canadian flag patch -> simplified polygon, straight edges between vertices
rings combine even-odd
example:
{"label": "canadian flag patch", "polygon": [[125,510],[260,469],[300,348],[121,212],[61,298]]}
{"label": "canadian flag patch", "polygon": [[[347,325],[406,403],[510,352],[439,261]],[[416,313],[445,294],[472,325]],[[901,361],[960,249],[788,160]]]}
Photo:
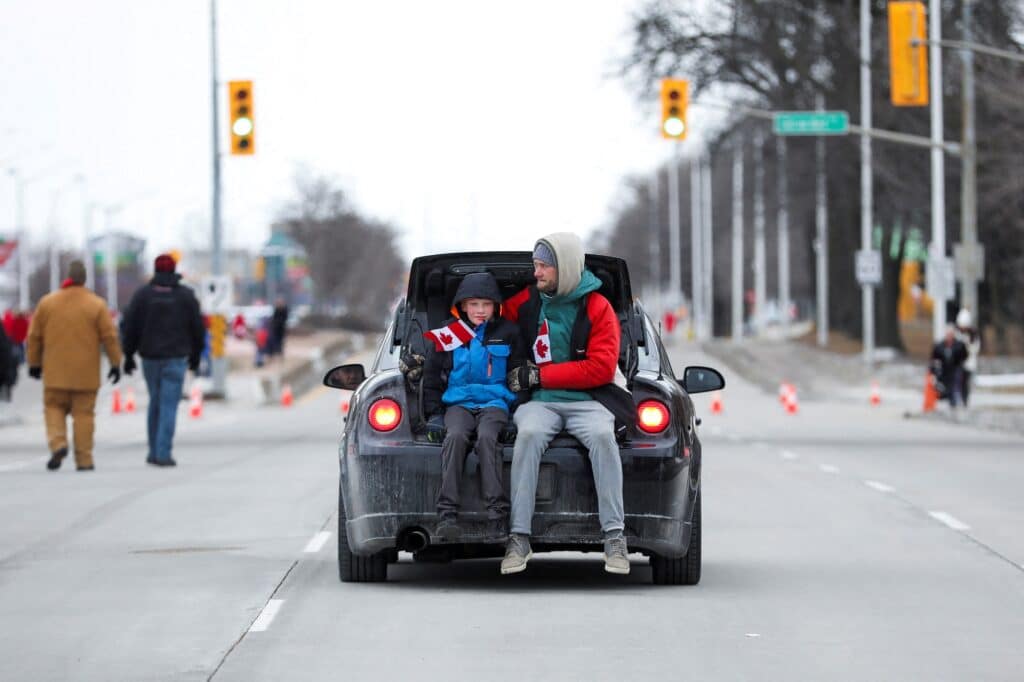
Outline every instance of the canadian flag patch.
{"label": "canadian flag patch", "polygon": [[538,366],[552,362],[551,354],[549,330],[546,318],[540,325],[537,337],[533,345],[533,350],[535,362]]}
{"label": "canadian flag patch", "polygon": [[423,337],[434,342],[435,348],[438,352],[453,350],[475,338],[475,334],[471,327],[462,320],[459,319],[444,327],[428,331],[423,333]]}

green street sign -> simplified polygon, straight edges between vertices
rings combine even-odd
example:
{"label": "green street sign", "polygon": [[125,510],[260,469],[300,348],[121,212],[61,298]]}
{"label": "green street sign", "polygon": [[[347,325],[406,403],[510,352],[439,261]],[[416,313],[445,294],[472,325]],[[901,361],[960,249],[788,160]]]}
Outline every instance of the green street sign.
{"label": "green street sign", "polygon": [[849,133],[849,118],[846,111],[792,111],[790,112],[776,112],[773,117],[773,130],[776,135],[840,135]]}

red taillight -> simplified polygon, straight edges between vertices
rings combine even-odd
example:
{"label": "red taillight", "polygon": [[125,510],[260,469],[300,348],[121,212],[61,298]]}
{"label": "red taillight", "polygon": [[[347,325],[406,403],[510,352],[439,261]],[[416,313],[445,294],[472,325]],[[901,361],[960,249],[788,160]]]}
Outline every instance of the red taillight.
{"label": "red taillight", "polygon": [[370,424],[375,430],[385,432],[395,429],[401,421],[402,411],[398,403],[393,400],[387,398],[383,398],[376,401],[371,405],[368,414],[368,420]]}
{"label": "red taillight", "polygon": [[637,425],[642,431],[652,434],[660,433],[666,429],[669,423],[670,416],[668,408],[661,402],[654,400],[647,400],[640,403],[637,408]]}

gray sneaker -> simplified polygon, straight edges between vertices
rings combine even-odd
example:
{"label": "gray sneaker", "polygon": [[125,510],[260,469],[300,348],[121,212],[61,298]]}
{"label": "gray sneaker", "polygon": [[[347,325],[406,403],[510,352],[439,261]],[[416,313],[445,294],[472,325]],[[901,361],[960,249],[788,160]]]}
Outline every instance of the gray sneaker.
{"label": "gray sneaker", "polygon": [[501,574],[505,575],[517,573],[524,571],[532,554],[528,536],[522,534],[514,533],[510,535],[506,548],[506,552],[501,564]]}
{"label": "gray sneaker", "polygon": [[607,535],[604,544],[605,570],[610,573],[623,575],[627,575],[630,571],[630,564],[628,558],[628,549],[625,539],[620,531],[613,531]]}

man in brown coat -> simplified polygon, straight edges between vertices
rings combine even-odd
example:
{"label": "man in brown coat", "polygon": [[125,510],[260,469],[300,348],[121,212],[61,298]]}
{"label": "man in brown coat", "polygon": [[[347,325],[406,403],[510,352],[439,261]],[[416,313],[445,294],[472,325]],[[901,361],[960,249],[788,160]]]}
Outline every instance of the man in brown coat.
{"label": "man in brown coat", "polygon": [[43,380],[46,429],[51,457],[46,467],[51,470],[57,470],[68,451],[66,416],[71,413],[74,424],[74,454],[78,471],[91,470],[95,468],[92,457],[96,395],[100,385],[100,347],[101,343],[112,366],[107,376],[116,384],[119,380],[122,355],[116,331],[104,301],[84,286],[86,274],[82,261],[73,261],[61,289],[42,298],[32,319],[28,337],[28,363],[30,377]]}

